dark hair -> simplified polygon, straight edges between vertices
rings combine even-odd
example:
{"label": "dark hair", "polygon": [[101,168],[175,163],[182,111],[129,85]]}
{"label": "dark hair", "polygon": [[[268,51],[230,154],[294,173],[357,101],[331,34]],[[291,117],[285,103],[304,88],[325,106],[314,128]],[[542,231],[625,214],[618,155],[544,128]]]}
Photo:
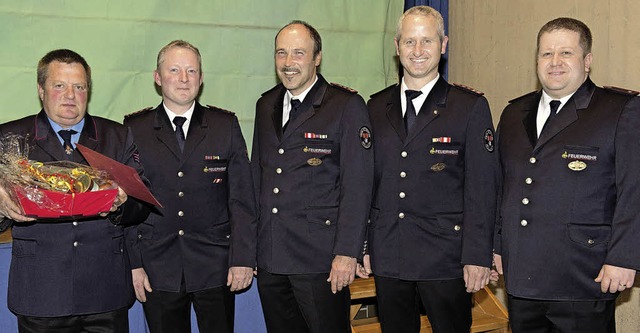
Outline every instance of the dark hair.
{"label": "dark hair", "polygon": [[583,56],[585,56],[589,53],[591,53],[592,41],[592,35],[590,30],[587,25],[580,21],[576,19],[564,17],[560,17],[546,23],[540,30],[537,36],[537,47],[539,50],[541,36],[545,33],[557,30],[567,30],[577,32],[579,35],[579,43],[584,52]]}
{"label": "dark hair", "polygon": [[313,58],[315,59],[322,50],[322,41],[320,35],[316,29],[312,26],[306,22],[301,20],[294,20],[289,23],[280,29],[276,35],[275,40],[276,40],[281,31],[290,26],[296,24],[303,25],[308,31],[314,43]]}
{"label": "dark hair", "polygon": [[49,52],[38,62],[37,75],[37,82],[40,87],[44,87],[48,74],[48,67],[50,63],[56,61],[68,64],[78,63],[82,65],[86,73],[87,88],[91,88],[91,68],[82,56],[72,50],[66,49],[58,49]]}

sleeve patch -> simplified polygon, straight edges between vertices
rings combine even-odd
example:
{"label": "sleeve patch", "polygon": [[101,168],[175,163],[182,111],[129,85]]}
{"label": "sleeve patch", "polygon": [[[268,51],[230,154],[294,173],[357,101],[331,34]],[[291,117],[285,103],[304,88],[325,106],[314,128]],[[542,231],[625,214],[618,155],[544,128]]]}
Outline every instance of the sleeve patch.
{"label": "sleeve patch", "polygon": [[485,149],[489,152],[493,152],[495,149],[494,132],[491,128],[487,128],[484,132],[484,137],[483,135]]}
{"label": "sleeve patch", "polygon": [[370,129],[366,126],[360,127],[359,134],[361,142],[361,143],[364,149],[370,149],[372,146],[371,134]]}

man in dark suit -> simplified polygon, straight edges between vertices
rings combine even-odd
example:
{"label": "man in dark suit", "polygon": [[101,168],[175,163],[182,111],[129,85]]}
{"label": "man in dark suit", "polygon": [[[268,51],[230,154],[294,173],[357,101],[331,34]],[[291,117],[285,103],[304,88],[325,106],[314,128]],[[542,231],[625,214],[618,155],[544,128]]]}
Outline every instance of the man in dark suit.
{"label": "man in dark suit", "polygon": [[[12,190],[0,187],[0,215],[14,221],[12,259],[9,277],[8,301],[9,309],[17,315],[19,332],[128,332],[128,308],[134,301],[129,265],[124,244],[124,225],[144,220],[149,212],[147,206],[128,196],[121,189],[110,211],[97,216],[63,221],[41,221],[24,215],[22,208],[7,194]],[[136,157],[137,153],[131,133],[122,125],[106,119],[89,115],[86,111],[91,83],[91,70],[84,58],[70,50],[62,49],[49,52],[38,63],[38,91],[43,109],[37,114],[0,125],[0,137],[11,133],[21,135],[31,149],[27,158],[42,162],[69,160],[87,165],[83,157],[73,149],[77,142],[118,161],[133,167],[142,175],[142,167]],[[71,136],[69,142],[65,142],[65,131]]]}
{"label": "man in dark suit", "polygon": [[257,103],[252,158],[252,168],[259,202],[258,255],[258,286],[268,331],[273,332],[349,332],[349,313],[350,295],[347,287],[354,279],[356,260],[361,254],[370,203],[373,155],[369,120],[363,99],[353,91],[329,83],[316,71],[322,59],[320,34],[312,27],[303,21],[293,21],[278,32],[275,42],[275,71],[282,82],[263,94]]}
{"label": "man in dark suit", "polygon": [[[438,74],[438,65],[447,43],[442,15],[431,7],[419,6],[410,9],[399,19],[395,40],[397,54],[404,70],[402,81],[373,95],[368,103],[374,138],[375,169],[374,192],[370,219],[368,247],[375,280],[379,315],[383,332],[420,332],[419,300],[421,300],[434,332],[469,332],[471,321],[471,293],[478,291],[488,283],[492,257],[492,241],[496,202],[498,162],[494,149],[492,118],[487,101],[480,93],[469,88],[449,84]],[[365,271],[369,274],[368,257],[365,257]]]}
{"label": "man in dark suit", "polygon": [[496,267],[499,274],[504,271],[508,298],[510,322],[513,332],[615,332],[615,299],[620,291],[632,287],[636,269],[640,268],[640,254],[637,250],[640,233],[640,167],[640,135],[640,101],[634,92],[598,87],[589,79],[592,37],[589,28],[582,22],[569,18],[559,18],[546,23],[538,33],[537,72],[542,89],[511,101],[504,111],[500,120],[498,142],[501,162],[504,170],[502,200],[496,238]]}
{"label": "man in dark suit", "polygon": [[133,238],[131,255],[133,280],[138,300],[142,301],[150,332],[189,332],[191,303],[194,307],[200,332],[233,332],[234,298],[233,292],[250,286],[256,264],[256,224],[253,186],[246,146],[237,118],[233,113],[214,107],[200,105],[196,100],[203,81],[200,51],[188,42],[177,40],[160,49],[154,74],[156,84],[161,88],[163,100],[155,109],[150,108],[125,117],[124,124],[130,127],[139,146],[141,158],[156,195],[165,208],[152,212],[148,220],[138,226]]}

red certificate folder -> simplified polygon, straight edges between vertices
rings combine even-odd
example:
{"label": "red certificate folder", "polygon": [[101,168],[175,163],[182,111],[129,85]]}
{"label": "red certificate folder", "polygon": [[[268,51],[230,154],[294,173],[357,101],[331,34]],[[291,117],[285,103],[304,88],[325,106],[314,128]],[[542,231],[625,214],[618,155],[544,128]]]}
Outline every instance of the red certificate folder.
{"label": "red certificate folder", "polygon": [[77,148],[87,161],[91,167],[107,172],[118,185],[121,188],[130,196],[159,207],[163,207],[145,185],[135,169],[112,159],[89,148],[80,144],[76,144]]}

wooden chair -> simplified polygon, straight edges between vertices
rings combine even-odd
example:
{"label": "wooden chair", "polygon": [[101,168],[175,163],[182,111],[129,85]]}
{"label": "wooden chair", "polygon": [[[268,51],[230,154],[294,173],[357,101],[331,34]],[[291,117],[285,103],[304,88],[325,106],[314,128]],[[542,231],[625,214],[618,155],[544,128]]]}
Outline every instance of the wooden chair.
{"label": "wooden chair", "polygon": [[[509,332],[508,325],[508,315],[506,310],[489,289],[486,287],[474,294],[474,305],[472,309],[472,320],[471,332],[480,332],[505,333]],[[380,333],[381,331],[379,322],[376,317],[356,320],[354,319],[363,305],[363,301],[376,297],[374,278],[364,279],[357,278],[350,287],[351,295],[351,329],[352,333]],[[421,333],[425,333],[432,332],[430,324],[426,316],[421,316]]]}

